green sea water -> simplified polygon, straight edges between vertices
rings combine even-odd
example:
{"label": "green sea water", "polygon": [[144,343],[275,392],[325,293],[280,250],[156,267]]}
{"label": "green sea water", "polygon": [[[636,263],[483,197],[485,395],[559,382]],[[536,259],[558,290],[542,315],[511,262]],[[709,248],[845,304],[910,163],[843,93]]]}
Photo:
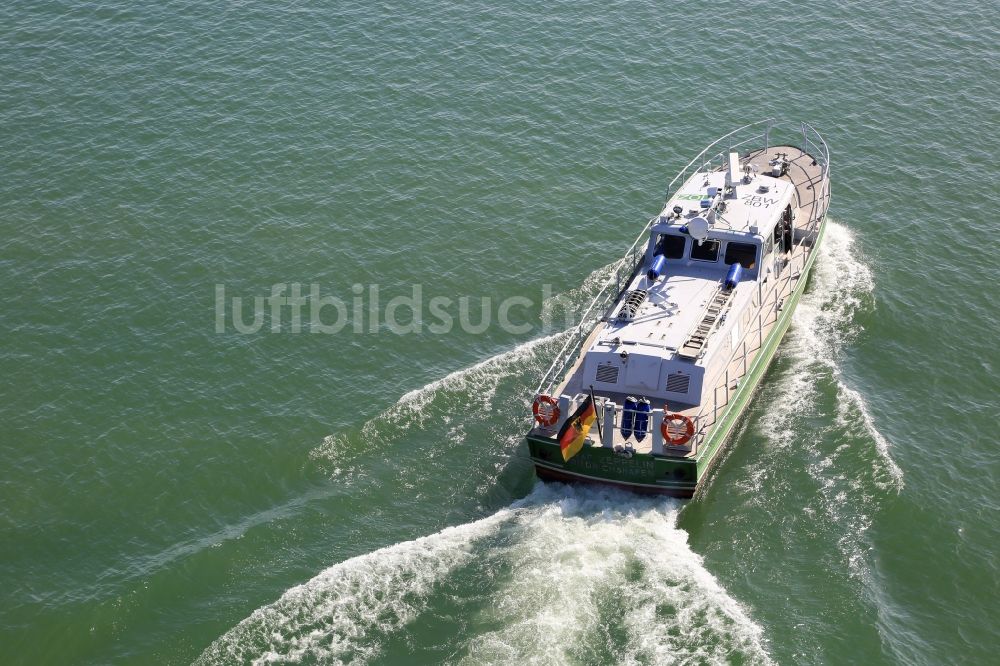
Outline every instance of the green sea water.
{"label": "green sea water", "polygon": [[[0,664],[517,663],[992,664],[1000,648],[1000,508],[997,251],[1000,7],[994,2],[552,2],[159,2],[7,1],[0,8],[0,377]],[[769,117],[818,127],[832,149],[833,200],[827,237],[788,335],[703,497],[680,502],[536,482],[522,438],[532,391],[566,333],[538,325],[544,307],[573,307],[598,291],[616,260],[659,206],[668,180],[707,143],[739,125]],[[423,298],[522,299],[507,325],[395,332],[368,314],[374,284],[383,304],[420,286]],[[331,306],[322,321],[347,323],[339,332],[296,331],[287,306],[253,332],[253,302],[293,283],[347,303],[346,320]]]}

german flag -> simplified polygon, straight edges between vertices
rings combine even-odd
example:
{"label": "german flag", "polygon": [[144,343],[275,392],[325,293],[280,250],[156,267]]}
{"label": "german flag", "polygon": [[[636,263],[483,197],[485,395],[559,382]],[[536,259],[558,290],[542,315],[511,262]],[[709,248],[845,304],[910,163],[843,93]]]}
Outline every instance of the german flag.
{"label": "german flag", "polygon": [[584,402],[565,422],[559,432],[557,437],[564,461],[567,461],[580,451],[593,423],[596,418],[596,410],[592,396],[588,396]]}

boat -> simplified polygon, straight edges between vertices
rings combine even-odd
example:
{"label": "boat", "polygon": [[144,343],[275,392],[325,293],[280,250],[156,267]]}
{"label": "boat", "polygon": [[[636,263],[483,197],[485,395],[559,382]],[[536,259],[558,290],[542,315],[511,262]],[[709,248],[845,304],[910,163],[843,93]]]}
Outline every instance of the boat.
{"label": "boat", "polygon": [[606,484],[636,492],[690,498],[707,484],[710,474],[772,360],[805,288],[823,236],[830,199],[830,153],[824,138],[806,122],[789,133],[769,119],[734,130],[707,146],[669,183],[662,212],[647,221],[641,233],[614,268],[612,276],[582,314],[535,391],[527,443],[537,476],[546,481]]}

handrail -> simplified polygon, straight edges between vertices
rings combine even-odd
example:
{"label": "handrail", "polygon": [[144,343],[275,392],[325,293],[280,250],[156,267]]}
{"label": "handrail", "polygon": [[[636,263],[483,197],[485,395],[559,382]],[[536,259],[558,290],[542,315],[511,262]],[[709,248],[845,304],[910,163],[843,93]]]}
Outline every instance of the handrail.
{"label": "handrail", "polygon": [[[675,176],[667,186],[667,190],[664,204],[668,203],[672,189],[677,180],[686,174],[689,168],[696,163],[711,149],[724,140],[749,128],[766,124],[766,128],[763,134],[766,146],[769,137],[770,131],[774,124],[774,118],[753,122],[734,130],[710,143]],[[727,148],[730,150],[757,138],[755,135]],[[721,151],[705,162],[706,164],[723,152]]]}
{"label": "handrail", "polygon": [[[585,328],[589,317],[597,305],[618,297],[621,293],[620,280],[617,280],[616,291],[610,299],[608,291],[611,285],[609,280],[588,305],[572,333],[559,351],[537,387],[535,394],[550,393],[557,380],[572,363],[577,348],[571,346],[575,341],[578,345],[587,337],[580,332],[590,333]],[[767,125],[762,134],[749,137],[712,156],[706,163],[731,150],[751,141],[763,137],[766,146],[769,140],[770,132],[774,124],[774,119],[767,119],[745,125],[720,137],[708,145],[675,176],[667,186],[667,192],[664,205],[669,201],[672,189],[677,181],[709,151],[723,141],[752,127]],[[616,277],[621,278],[621,268],[631,256],[632,261],[627,273],[629,279],[639,263],[636,250],[658,217],[652,217],[644,226],[641,232],[615,267]]]}
{"label": "handrail", "polygon": [[[810,211],[809,230],[813,233],[827,212],[830,196],[830,182],[829,178],[830,160],[830,151],[824,138],[811,126],[803,122],[801,126],[803,141],[802,150],[812,156],[821,167],[820,181],[823,189],[815,195]],[[719,403],[717,387],[713,392],[711,404],[706,403],[694,418],[696,425],[696,432],[691,445],[696,449],[704,440],[710,427],[714,426],[718,418]],[[768,291],[759,306],[757,331],[762,331],[765,323],[769,323],[772,314],[776,323],[782,303],[778,298],[779,288]],[[726,399],[724,407],[729,404],[730,384],[728,370],[729,366],[736,357],[737,351],[735,347],[726,366]],[[746,346],[748,331],[743,340],[742,345],[744,372],[746,372],[747,352]],[[793,271],[789,265],[786,279],[790,283]],[[818,144],[809,137],[810,132],[819,140]],[[763,338],[759,338],[759,345],[763,346]],[[765,306],[767,306],[767,320],[765,320]]]}
{"label": "handrail", "polygon": [[[602,305],[618,298],[629,283],[620,284],[623,271],[630,280],[646,252],[639,253],[638,248],[658,218],[653,216],[644,226],[641,232],[625,254],[614,266],[616,281],[613,293],[610,279],[593,298],[543,377],[534,394],[551,393],[556,383],[573,363],[580,346],[591,332],[587,327],[598,304]],[[697,164],[704,170],[717,158],[752,141],[763,139],[765,152],[770,144],[770,133],[775,123],[773,118],[745,125],[723,136],[708,145],[668,183],[664,205],[669,202],[675,184],[683,178],[685,183],[691,167]],[[821,168],[820,180],[823,189],[815,194],[810,215],[809,230],[813,234],[825,215],[830,201],[830,151],[825,139],[810,125],[803,122],[801,126],[803,150],[814,157]],[[706,403],[695,417],[696,432],[690,443],[693,452],[703,443],[708,431],[717,421],[719,408],[718,387],[713,393],[711,404]],[[776,290],[771,290],[759,306],[758,349],[763,345],[762,331],[765,317],[778,319],[781,306]],[[723,141],[750,128],[766,125],[763,132],[728,146],[726,150],[715,153],[709,159],[702,161],[707,152]],[[729,404],[730,385],[727,364],[724,408]],[[745,365],[747,360],[747,339],[745,336],[742,346]],[[791,279],[792,271],[790,267],[787,279]]]}
{"label": "handrail", "polygon": [[[590,302],[581,316],[580,322],[572,329],[572,334],[557,354],[553,362],[547,370],[534,394],[550,393],[556,378],[566,369],[573,357],[573,350],[569,346],[575,342],[582,342],[586,335],[580,336],[581,332],[589,333],[585,328],[593,311],[598,304],[611,300],[609,290],[611,284],[610,279],[607,283]],[[636,251],[639,244],[644,238],[656,218],[654,217],[648,221],[639,235],[622,258],[617,261],[615,267],[616,277],[620,278],[622,266],[630,256],[634,259],[627,272],[630,277],[638,264],[638,260]],[[617,298],[620,294],[620,279],[616,281],[616,290],[611,298]]]}
{"label": "handrail", "polygon": [[[803,142],[811,145],[817,149],[818,153],[815,157],[822,158],[823,176],[829,176],[830,160],[830,153],[829,148],[825,140],[816,129],[807,123],[802,122],[801,126],[803,138]],[[820,144],[818,145],[809,138],[810,131],[819,140]]]}
{"label": "handrail", "polygon": [[[822,190],[815,192],[810,212],[810,232],[814,231],[820,221],[825,215],[828,209],[830,198],[830,151],[825,139],[810,125],[803,121],[801,128],[803,143],[802,150],[813,156],[817,164],[821,166],[820,182],[822,186]],[[810,133],[814,136],[818,143],[810,137]]]}

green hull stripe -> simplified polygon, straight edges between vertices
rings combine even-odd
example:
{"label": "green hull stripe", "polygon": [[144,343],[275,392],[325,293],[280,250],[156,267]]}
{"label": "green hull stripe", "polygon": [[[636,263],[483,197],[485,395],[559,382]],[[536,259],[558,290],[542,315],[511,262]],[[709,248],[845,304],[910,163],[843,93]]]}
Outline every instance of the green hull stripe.
{"label": "green hull stripe", "polygon": [[613,481],[618,483],[641,487],[652,488],[664,488],[686,490],[692,490],[696,488],[696,483],[687,483],[667,481],[658,481],[653,484],[636,482],[618,478],[610,477],[600,477],[584,474],[574,471],[568,470],[563,467],[546,463],[537,459],[533,459],[534,463],[539,466],[566,474],[595,481]]}

